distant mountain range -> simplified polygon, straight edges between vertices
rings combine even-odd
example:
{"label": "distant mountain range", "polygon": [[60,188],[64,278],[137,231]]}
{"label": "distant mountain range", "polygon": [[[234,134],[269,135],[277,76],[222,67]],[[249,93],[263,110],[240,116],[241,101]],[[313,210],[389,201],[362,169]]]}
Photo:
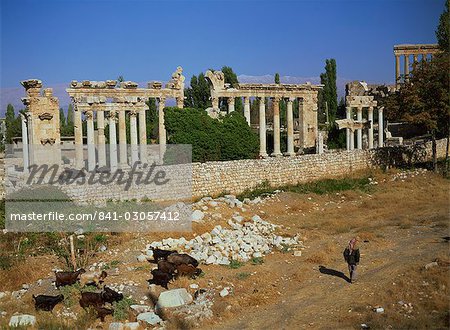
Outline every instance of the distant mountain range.
{"label": "distant mountain range", "polygon": [[[21,86],[10,88],[0,88],[0,116],[3,117],[5,113],[8,104],[12,104],[17,112],[19,110],[24,108],[21,98],[25,96],[25,89]],[[66,110],[71,101],[65,89],[69,87],[69,83],[59,83],[61,84],[47,85],[43,86],[46,87],[53,88],[53,94],[59,98],[60,106]],[[274,75],[268,75],[254,76],[250,75],[239,75],[238,78],[239,82],[244,83],[262,83],[266,84],[274,82]],[[282,76],[280,78],[281,83],[296,84],[305,83],[309,81],[313,84],[320,84],[320,77],[304,77]],[[350,79],[342,78],[338,78],[337,81],[338,99],[339,98],[345,95],[345,84],[353,80]],[[145,86],[147,83],[139,83],[140,86]]]}

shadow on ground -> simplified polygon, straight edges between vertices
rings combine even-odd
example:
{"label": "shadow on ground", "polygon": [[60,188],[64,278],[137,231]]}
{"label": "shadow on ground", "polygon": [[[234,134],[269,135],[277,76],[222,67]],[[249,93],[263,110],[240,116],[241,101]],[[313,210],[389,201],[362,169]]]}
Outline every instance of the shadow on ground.
{"label": "shadow on ground", "polygon": [[332,269],[328,268],[324,266],[319,266],[319,269],[320,273],[324,274],[341,278],[350,283],[350,278],[349,278],[342,272]]}

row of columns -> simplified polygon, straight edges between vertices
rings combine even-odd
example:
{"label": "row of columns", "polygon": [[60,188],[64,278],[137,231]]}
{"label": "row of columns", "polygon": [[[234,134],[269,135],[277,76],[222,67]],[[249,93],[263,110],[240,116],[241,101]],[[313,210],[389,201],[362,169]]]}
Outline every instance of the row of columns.
{"label": "row of columns", "polygon": [[[368,131],[368,149],[374,149],[374,142],[373,144],[374,136],[373,113],[374,108],[371,105],[368,109],[368,121],[370,124]],[[383,107],[378,108],[378,128],[379,132],[378,139],[378,147],[382,147],[384,143],[383,134]],[[354,150],[354,130],[346,127],[346,144],[347,150]],[[356,128],[357,141],[356,149],[362,149],[363,147],[362,138],[363,128]],[[357,107],[357,122],[362,123],[363,117],[362,119],[363,107]],[[352,120],[352,107],[348,106],[346,108],[346,120]]]}
{"label": "row of columns", "polygon": [[[105,121],[104,110],[86,110],[85,114],[87,129],[88,170],[93,170],[97,166],[102,167],[107,166],[105,138]],[[125,110],[108,110],[109,139],[109,166],[112,171],[116,170],[118,166],[123,167],[128,166],[126,118]],[[147,143],[146,122],[146,105],[143,105],[139,110],[134,109],[129,111],[130,123],[130,135],[131,155],[130,164],[132,165],[139,160],[144,164],[147,160],[146,147]],[[75,158],[75,164],[77,168],[82,168],[84,163],[82,129],[82,111],[76,110],[74,114]],[[166,148],[166,134],[164,122],[164,116],[165,98],[159,98],[159,136],[160,154],[161,160]],[[94,134],[94,111],[96,112],[97,118],[97,130],[98,134],[97,143],[97,160],[96,158]],[[119,149],[118,153],[117,134],[117,128],[118,126]]]}
{"label": "row of columns", "polygon": [[[400,54],[395,54],[395,76],[396,86],[398,87],[400,83],[401,77],[401,69],[400,56],[404,57],[404,77],[405,81],[409,81],[410,68],[410,64],[409,60],[410,54],[398,55]],[[421,55],[421,60],[426,62],[428,55],[432,56],[432,54],[422,53],[424,54],[413,54],[413,63],[418,63],[418,56]]]}
{"label": "row of columns", "polygon": [[[281,98],[276,97],[272,98],[273,102],[274,115],[273,120],[273,129],[274,149],[271,155],[277,157],[282,156],[281,149],[280,111],[279,104]],[[267,157],[266,128],[266,122],[265,99],[264,97],[259,97],[259,125],[260,147],[259,153],[261,157]],[[287,149],[286,156],[295,156],[294,147],[294,139],[293,132],[294,134],[293,109],[293,99],[290,97],[287,101]]]}

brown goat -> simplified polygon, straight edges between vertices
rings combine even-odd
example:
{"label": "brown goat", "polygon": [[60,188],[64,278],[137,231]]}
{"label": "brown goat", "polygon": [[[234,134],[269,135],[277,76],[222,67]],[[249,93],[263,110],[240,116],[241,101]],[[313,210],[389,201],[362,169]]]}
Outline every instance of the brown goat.
{"label": "brown goat", "polygon": [[72,285],[76,283],[79,279],[80,274],[86,273],[84,272],[86,271],[82,268],[74,272],[55,272],[55,279],[56,277],[55,284],[58,289],[61,286]]}
{"label": "brown goat", "polygon": [[117,292],[105,286],[104,291],[99,293],[91,292],[81,292],[81,298],[79,301],[81,307],[85,308],[89,306],[96,306],[98,307],[103,305],[106,303],[112,303],[115,301],[119,301],[123,299],[123,294]]}
{"label": "brown goat", "polygon": [[193,265],[195,267],[199,266],[198,265],[198,261],[194,258],[190,256],[187,254],[172,253],[167,257],[167,261],[172,263],[176,265],[187,264]]}
{"label": "brown goat", "polygon": [[109,309],[104,307],[94,306],[95,311],[96,309],[97,314],[97,318],[100,318],[101,322],[104,322],[105,317],[108,315],[112,315],[114,311],[113,309]]}
{"label": "brown goat", "polygon": [[192,278],[194,278],[198,276],[202,273],[202,270],[199,268],[194,267],[193,265],[187,264],[181,264],[176,266],[177,273],[177,277],[182,276],[186,276]]}
{"label": "brown goat", "polygon": [[158,269],[162,271],[163,272],[170,274],[174,274],[176,269],[176,267],[174,264],[164,260],[159,260],[158,263]]}
{"label": "brown goat", "polygon": [[44,295],[37,295],[39,296],[32,295],[32,297],[35,302],[35,309],[37,310],[52,311],[55,306],[60,302],[64,301],[64,297],[61,293],[61,295],[54,296]]}
{"label": "brown goat", "polygon": [[152,248],[154,261],[157,262],[160,260],[167,260],[167,257],[171,254],[178,252],[174,250],[165,250],[157,248]]}

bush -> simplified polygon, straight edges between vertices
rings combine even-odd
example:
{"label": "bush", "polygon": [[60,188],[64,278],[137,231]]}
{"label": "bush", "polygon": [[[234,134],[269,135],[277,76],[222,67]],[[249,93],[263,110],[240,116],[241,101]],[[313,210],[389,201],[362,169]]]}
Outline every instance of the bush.
{"label": "bush", "polygon": [[257,156],[259,142],[256,134],[251,130],[242,114],[235,112],[227,115],[220,119],[213,119],[202,109],[198,109],[188,108],[184,109],[172,108],[165,108],[165,124],[169,143],[174,144],[188,144],[192,145],[192,162],[199,162],[253,158]]}

